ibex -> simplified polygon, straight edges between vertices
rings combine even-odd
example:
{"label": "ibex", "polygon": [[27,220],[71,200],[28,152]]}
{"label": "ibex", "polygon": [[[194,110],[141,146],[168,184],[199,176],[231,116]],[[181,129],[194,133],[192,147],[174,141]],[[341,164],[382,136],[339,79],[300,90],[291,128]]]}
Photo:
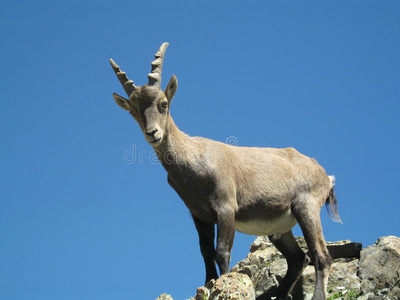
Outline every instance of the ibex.
{"label": "ibex", "polygon": [[[310,260],[297,244],[291,230],[297,222],[300,225],[309,249],[310,256],[314,263],[316,275],[315,291],[312,300],[326,299],[325,291],[332,259],[328,251],[323,237],[320,216],[320,210],[324,203],[333,211],[334,219],[339,220],[337,212],[337,202],[334,191],[334,177],[327,174],[317,161],[302,154],[292,148],[277,149],[273,148],[239,147],[200,137],[191,137],[178,129],[170,114],[170,107],[178,85],[177,78],[173,75],[163,92],[161,88],[161,80],[163,59],[168,43],[163,43],[151,64],[152,69],[148,76],[148,84],[137,87],[111,58],[110,63],[130,100],[113,93],[114,99],[119,106],[130,113],[138,123],[147,142],[153,147],[168,175],[168,182],[184,202],[190,211],[199,236],[200,249],[204,260],[206,272],[206,282],[218,277],[215,261],[222,275],[229,271],[230,255],[236,230],[250,235],[261,236],[269,236],[271,241],[287,260],[288,270],[283,280],[273,294],[264,294],[257,299],[268,299],[272,296],[278,299],[286,299]],[[217,244],[214,246],[215,224],[217,225]]]}

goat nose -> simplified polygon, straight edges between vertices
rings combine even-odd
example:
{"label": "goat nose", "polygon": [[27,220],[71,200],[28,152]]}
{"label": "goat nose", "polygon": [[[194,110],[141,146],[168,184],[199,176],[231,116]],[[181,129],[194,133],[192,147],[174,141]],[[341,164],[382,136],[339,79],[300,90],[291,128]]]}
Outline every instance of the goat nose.
{"label": "goat nose", "polygon": [[148,130],[146,131],[146,135],[151,136],[149,137],[154,137],[155,134],[158,130],[154,128],[155,129]]}

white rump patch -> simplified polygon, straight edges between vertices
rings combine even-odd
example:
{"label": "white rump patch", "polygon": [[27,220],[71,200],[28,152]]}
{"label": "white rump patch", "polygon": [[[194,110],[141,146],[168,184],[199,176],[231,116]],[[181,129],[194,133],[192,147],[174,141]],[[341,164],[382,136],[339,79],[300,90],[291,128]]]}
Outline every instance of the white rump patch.
{"label": "white rump patch", "polygon": [[251,220],[244,222],[239,221],[235,221],[235,227],[237,231],[247,234],[257,236],[267,236],[275,234],[279,234],[287,232],[293,228],[296,225],[297,221],[292,214],[290,209],[282,215],[271,220]]}
{"label": "white rump patch", "polygon": [[328,176],[330,180],[330,189],[332,189],[335,185],[335,176],[331,175],[332,176]]}

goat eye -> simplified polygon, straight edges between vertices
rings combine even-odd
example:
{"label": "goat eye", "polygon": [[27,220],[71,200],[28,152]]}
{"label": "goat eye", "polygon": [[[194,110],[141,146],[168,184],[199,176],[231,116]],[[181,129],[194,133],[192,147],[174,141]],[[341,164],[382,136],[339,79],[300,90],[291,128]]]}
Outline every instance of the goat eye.
{"label": "goat eye", "polygon": [[163,102],[161,105],[162,108],[165,109],[167,108],[168,104],[167,102]]}

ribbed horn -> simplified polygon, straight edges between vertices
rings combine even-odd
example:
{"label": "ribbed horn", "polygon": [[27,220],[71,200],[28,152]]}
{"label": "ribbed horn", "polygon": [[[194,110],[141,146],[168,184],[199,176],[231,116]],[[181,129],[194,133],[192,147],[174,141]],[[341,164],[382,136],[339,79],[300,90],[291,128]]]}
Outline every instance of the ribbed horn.
{"label": "ribbed horn", "polygon": [[151,72],[148,75],[149,82],[148,85],[153,85],[157,86],[161,88],[161,84],[162,68],[165,51],[169,44],[166,42],[161,45],[161,46],[158,51],[155,55],[155,60],[151,62],[152,68]]}
{"label": "ribbed horn", "polygon": [[112,60],[114,59],[110,59],[110,63],[113,69],[122,85],[125,91],[129,97],[131,96],[132,92],[134,92],[136,90],[136,86],[134,85],[133,81],[128,79],[125,72],[121,71],[120,67]]}

